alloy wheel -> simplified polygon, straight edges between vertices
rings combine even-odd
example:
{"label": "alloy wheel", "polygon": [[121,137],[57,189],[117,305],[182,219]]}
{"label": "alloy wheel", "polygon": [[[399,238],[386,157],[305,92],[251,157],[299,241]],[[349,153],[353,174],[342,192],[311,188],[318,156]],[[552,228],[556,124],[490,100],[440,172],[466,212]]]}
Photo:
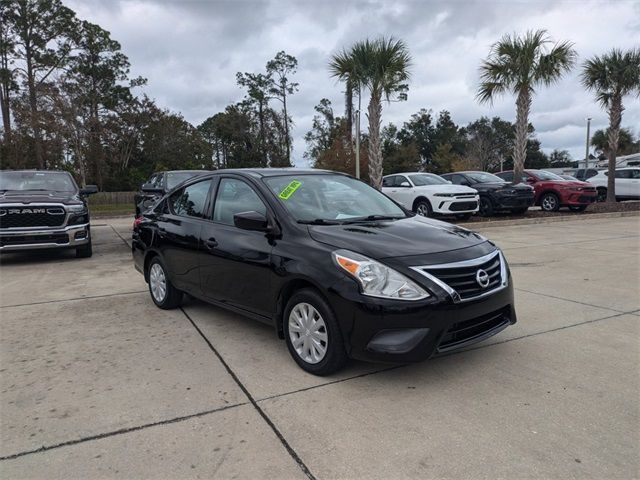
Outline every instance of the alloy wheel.
{"label": "alloy wheel", "polygon": [[328,341],[327,329],[324,321],[318,310],[308,303],[298,303],[292,309],[289,316],[288,327],[289,334],[292,345],[298,356],[304,361],[311,364],[315,364],[321,362],[327,353]]}
{"label": "alloy wheel", "polygon": [[167,290],[166,276],[160,264],[158,263],[154,263],[151,268],[149,275],[149,281],[152,294],[154,298],[158,303],[162,303],[165,298]]}
{"label": "alloy wheel", "polygon": [[423,203],[420,203],[417,207],[416,209],[416,213],[419,215],[426,217],[430,216],[429,215],[429,210],[427,205]]}
{"label": "alloy wheel", "polygon": [[546,211],[554,211],[557,207],[557,200],[555,196],[551,195],[546,195],[542,201],[542,209]]}

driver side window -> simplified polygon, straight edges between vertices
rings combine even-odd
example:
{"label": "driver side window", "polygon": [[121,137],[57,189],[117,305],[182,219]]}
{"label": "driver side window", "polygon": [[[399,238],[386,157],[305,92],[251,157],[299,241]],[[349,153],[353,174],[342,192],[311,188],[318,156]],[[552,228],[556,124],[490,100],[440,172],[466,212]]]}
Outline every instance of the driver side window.
{"label": "driver side window", "polygon": [[217,193],[214,208],[213,220],[216,222],[229,225],[234,225],[234,214],[250,211],[255,211],[265,216],[267,212],[266,206],[256,192],[245,182],[241,180],[233,178],[223,178],[220,182]]}

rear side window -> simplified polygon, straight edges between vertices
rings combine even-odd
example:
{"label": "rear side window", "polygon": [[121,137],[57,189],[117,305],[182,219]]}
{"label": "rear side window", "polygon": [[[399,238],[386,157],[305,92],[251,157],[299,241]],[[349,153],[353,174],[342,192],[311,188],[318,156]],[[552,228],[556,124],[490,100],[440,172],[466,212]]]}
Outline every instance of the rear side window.
{"label": "rear side window", "polygon": [[391,176],[387,177],[384,177],[383,180],[383,187],[392,187],[396,186],[396,182],[397,176]]}
{"label": "rear side window", "polygon": [[448,175],[447,179],[450,180],[453,184],[460,185],[465,181],[465,177],[459,174],[454,174],[449,176]]}
{"label": "rear side window", "polygon": [[206,202],[211,183],[210,179],[190,185],[181,189],[174,193],[169,197],[169,204],[172,212],[177,215],[186,216],[197,218],[204,218],[206,210]]}
{"label": "rear side window", "polygon": [[630,170],[631,174],[631,178],[634,179],[640,179],[640,169],[633,169],[635,170]]}
{"label": "rear side window", "polygon": [[266,216],[267,211],[265,205],[256,192],[245,182],[241,180],[232,178],[223,178],[218,188],[214,209],[213,221],[229,225],[234,225],[234,215],[241,212],[255,211]]}
{"label": "rear side window", "polygon": [[509,182],[513,182],[513,178],[514,178],[513,172],[502,172],[502,173],[495,174],[504,180],[505,180]]}

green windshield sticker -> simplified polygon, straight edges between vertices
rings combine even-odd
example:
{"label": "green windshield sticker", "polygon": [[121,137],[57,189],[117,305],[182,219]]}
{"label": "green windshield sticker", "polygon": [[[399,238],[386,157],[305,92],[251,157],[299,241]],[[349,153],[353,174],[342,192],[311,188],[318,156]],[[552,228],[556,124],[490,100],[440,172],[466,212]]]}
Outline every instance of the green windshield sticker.
{"label": "green windshield sticker", "polygon": [[296,180],[292,180],[280,193],[278,197],[284,200],[288,200],[302,184],[302,182]]}

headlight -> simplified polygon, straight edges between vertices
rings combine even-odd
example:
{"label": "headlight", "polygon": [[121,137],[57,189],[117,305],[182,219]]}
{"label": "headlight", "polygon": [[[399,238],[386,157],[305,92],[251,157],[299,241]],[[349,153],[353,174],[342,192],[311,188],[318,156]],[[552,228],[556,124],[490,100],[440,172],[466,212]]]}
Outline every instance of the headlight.
{"label": "headlight", "polygon": [[362,255],[346,250],[337,250],[332,253],[333,259],[338,266],[358,281],[362,289],[363,294],[374,297],[403,300],[419,300],[431,296],[427,292],[411,280],[398,272],[376,261]]}
{"label": "headlight", "polygon": [[449,193],[437,193],[433,195],[437,197],[455,197],[456,195],[457,194]]}
{"label": "headlight", "polygon": [[85,205],[69,205],[66,208],[70,213],[75,214],[82,213],[86,213],[86,209]]}

